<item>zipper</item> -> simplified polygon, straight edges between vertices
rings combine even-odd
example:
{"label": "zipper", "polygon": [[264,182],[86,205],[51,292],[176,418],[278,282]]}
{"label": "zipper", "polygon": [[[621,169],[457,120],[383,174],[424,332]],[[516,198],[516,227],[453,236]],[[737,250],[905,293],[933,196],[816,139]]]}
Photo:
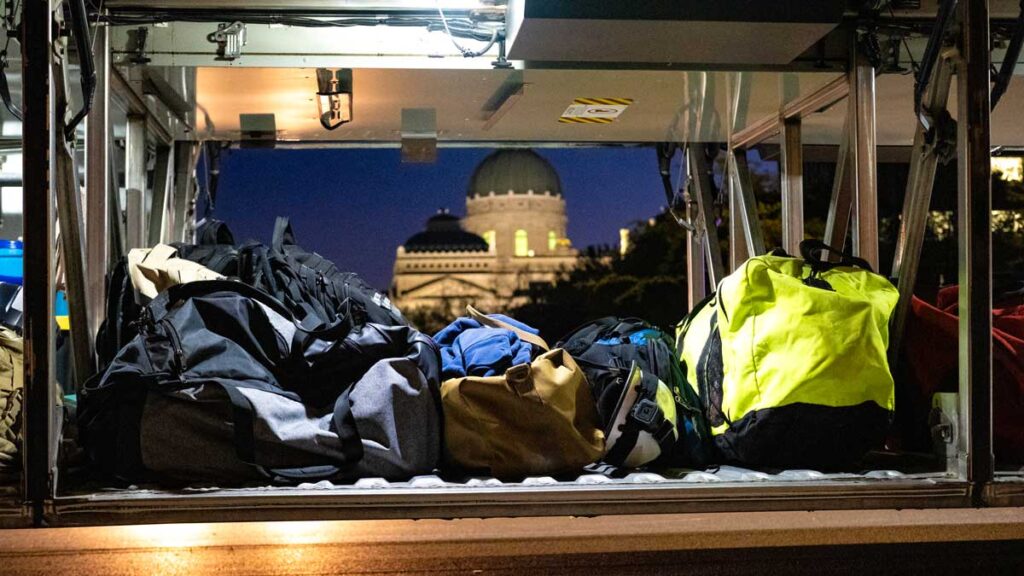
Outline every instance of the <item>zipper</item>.
{"label": "zipper", "polygon": [[172,344],[176,363],[178,368],[179,376],[186,371],[187,367],[185,360],[185,356],[179,334],[169,319],[164,319],[159,322],[166,328],[167,334]]}

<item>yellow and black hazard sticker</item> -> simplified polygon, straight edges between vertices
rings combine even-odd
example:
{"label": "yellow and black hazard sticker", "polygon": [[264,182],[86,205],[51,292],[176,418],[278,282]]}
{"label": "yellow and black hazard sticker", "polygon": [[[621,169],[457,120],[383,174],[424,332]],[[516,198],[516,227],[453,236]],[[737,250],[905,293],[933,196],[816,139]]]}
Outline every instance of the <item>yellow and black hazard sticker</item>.
{"label": "yellow and black hazard sticker", "polygon": [[635,101],[630,98],[603,98],[589,97],[587,98],[576,98],[559,119],[559,123],[576,124],[611,124]]}

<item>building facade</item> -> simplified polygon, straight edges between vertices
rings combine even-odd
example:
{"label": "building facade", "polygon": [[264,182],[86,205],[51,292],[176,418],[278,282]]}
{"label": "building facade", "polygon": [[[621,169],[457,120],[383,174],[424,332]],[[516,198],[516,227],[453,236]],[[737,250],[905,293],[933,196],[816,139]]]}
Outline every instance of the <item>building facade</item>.
{"label": "building facade", "polygon": [[397,251],[391,290],[392,298],[405,313],[430,307],[451,314],[461,313],[469,303],[485,311],[505,310],[524,302],[523,292],[535,283],[551,283],[577,265],[578,255],[567,236],[566,207],[559,178],[552,165],[532,150],[499,150],[483,160],[472,176],[467,190],[466,216],[462,219],[443,211],[429,218],[425,230],[410,237]]}

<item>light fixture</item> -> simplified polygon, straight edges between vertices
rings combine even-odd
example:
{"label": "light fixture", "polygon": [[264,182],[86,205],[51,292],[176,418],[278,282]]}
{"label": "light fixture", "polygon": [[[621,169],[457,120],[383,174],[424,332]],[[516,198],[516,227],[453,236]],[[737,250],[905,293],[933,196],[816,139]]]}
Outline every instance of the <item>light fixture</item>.
{"label": "light fixture", "polygon": [[353,119],[352,69],[336,69],[318,68],[316,71],[318,84],[317,101],[320,122],[327,130],[333,130]]}

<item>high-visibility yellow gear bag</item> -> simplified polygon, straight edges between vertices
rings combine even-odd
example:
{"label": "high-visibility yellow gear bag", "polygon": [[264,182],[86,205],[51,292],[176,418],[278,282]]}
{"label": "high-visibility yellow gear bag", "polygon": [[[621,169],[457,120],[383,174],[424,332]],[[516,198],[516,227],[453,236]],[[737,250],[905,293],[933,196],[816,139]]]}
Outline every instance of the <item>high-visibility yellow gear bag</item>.
{"label": "high-visibility yellow gear bag", "polygon": [[[700,396],[720,460],[751,466],[790,468],[842,469],[856,465],[869,450],[882,442],[894,411],[894,384],[887,361],[888,323],[899,293],[889,280],[870,271],[867,262],[832,249],[817,241],[804,241],[800,247],[803,259],[776,253],[752,258],[719,283],[716,293],[697,306],[677,328],[677,348],[686,367],[687,382]],[[821,259],[825,251],[841,256],[839,263]]]}

